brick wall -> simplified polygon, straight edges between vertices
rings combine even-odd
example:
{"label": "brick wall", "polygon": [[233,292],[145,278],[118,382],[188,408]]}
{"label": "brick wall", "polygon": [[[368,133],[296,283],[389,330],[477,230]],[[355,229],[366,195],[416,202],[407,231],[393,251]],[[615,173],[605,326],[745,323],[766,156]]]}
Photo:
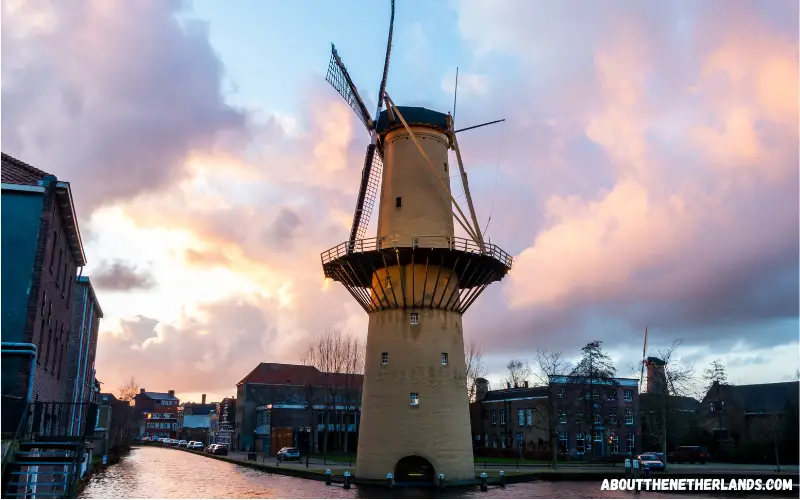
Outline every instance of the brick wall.
{"label": "brick wall", "polygon": [[[40,222],[40,230],[31,284],[25,333],[25,341],[36,343],[38,354],[34,377],[33,399],[41,401],[63,401],[64,379],[67,345],[71,329],[72,301],[76,263],[68,245],[68,239],[61,221],[61,212],[56,202],[53,188],[49,188],[45,195]],[[23,387],[27,384],[28,372],[27,368],[20,372],[19,382]]]}
{"label": "brick wall", "polygon": [[[63,401],[70,401],[80,399],[81,384],[83,392],[83,397],[80,402],[88,401],[92,391],[93,375],[100,317],[98,308],[92,309],[94,302],[90,284],[85,282],[77,282],[74,286],[71,326],[67,347],[64,378],[64,386]],[[76,389],[76,383],[80,385]]]}

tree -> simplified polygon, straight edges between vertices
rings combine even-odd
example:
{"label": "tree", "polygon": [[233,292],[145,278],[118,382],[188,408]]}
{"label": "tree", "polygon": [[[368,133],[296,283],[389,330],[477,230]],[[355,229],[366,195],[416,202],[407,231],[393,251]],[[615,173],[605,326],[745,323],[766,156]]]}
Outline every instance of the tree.
{"label": "tree", "polygon": [[134,400],[135,396],[139,393],[139,386],[136,381],[134,376],[132,376],[122,384],[117,390],[118,394],[118,399],[122,401],[128,401],[132,405],[134,404]]}
{"label": "tree", "polygon": [[668,436],[677,434],[681,416],[685,418],[685,413],[679,412],[683,398],[689,396],[694,390],[694,366],[684,364],[682,359],[675,355],[676,351],[683,343],[683,339],[675,339],[670,347],[657,351],[656,356],[664,365],[664,378],[660,381],[661,385],[655,387],[653,392],[642,395],[643,433],[647,434],[654,442],[658,442],[662,452],[666,457]]}
{"label": "tree", "polygon": [[476,396],[476,379],[485,377],[486,371],[484,363],[482,358],[483,354],[483,350],[481,346],[476,343],[474,339],[466,345],[465,352],[465,380],[469,401],[474,403]]}
{"label": "tree", "polygon": [[510,383],[512,387],[519,387],[523,386],[524,382],[531,378],[532,372],[530,365],[526,361],[518,360],[511,360],[507,365],[508,374],[505,379],[505,383]]}
{"label": "tree", "polygon": [[550,379],[550,375],[563,375],[571,370],[570,364],[564,357],[562,352],[553,352],[539,349],[536,353],[535,360],[536,364],[535,379],[536,385],[548,387],[549,396],[543,407],[537,406],[536,411],[541,413],[542,419],[534,419],[535,423],[544,420],[544,425],[534,424],[548,433],[551,452],[554,467],[557,466],[558,444],[557,430],[559,409]]}
{"label": "tree", "polygon": [[[617,382],[615,378],[616,370],[610,358],[602,349],[602,341],[592,341],[584,346],[581,350],[582,354],[581,360],[573,369],[570,375],[577,392],[576,397],[580,399],[582,408],[581,415],[589,417],[589,426],[591,430],[588,438],[591,444],[595,432],[599,432],[598,419],[602,419],[607,398],[602,396],[601,391],[603,387],[613,386],[616,392]],[[577,419],[579,433],[583,423],[583,418]],[[594,454],[595,447],[591,446],[592,454]]]}
{"label": "tree", "polygon": [[[356,374],[363,373],[364,345],[350,333],[345,334],[340,329],[333,329],[310,340],[301,360],[303,364],[314,367],[322,373],[321,382],[323,393],[323,408],[324,427],[323,450],[327,454],[329,430],[332,411],[334,422],[339,418],[344,420],[346,412],[338,412],[336,408],[340,399],[344,399],[346,407],[353,400],[351,393],[356,391],[351,390]],[[313,400],[307,403],[313,407]],[[344,395],[340,394],[343,389]]]}

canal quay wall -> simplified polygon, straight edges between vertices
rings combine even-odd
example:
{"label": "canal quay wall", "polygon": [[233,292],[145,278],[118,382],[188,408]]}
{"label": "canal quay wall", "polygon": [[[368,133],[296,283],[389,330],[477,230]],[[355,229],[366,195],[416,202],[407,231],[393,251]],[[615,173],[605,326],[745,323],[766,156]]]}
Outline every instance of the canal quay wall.
{"label": "canal quay wall", "polygon": [[[537,470],[522,470],[515,468],[515,464],[502,465],[498,464],[490,467],[476,467],[476,479],[473,484],[479,484],[480,473],[487,473],[487,484],[492,485],[501,484],[500,471],[504,471],[506,484],[539,481],[555,482],[560,481],[589,481],[600,482],[605,479],[621,479],[626,477],[624,466],[589,466],[563,465],[558,468],[551,468],[542,464]],[[312,464],[308,469],[303,462],[296,464],[285,463],[280,465],[252,460],[246,460],[175,447],[176,450],[226,462],[265,472],[319,481],[326,481],[325,472],[329,468],[332,472],[331,480],[335,483],[344,483],[344,471],[350,471],[352,484],[389,487],[386,481],[360,480],[355,476],[353,467],[349,467],[345,464]],[[722,469],[726,465],[720,464],[720,468],[689,469],[685,468],[673,469],[664,473],[654,473],[653,477],[671,477],[693,479],[720,479],[725,481],[754,478],[791,478],[795,484],[800,483],[800,475],[796,469],[777,472],[773,469],[749,470],[734,466],[737,470]],[[153,443],[138,443],[137,446],[167,447]],[[463,482],[456,484],[444,482],[446,487],[467,486]]]}

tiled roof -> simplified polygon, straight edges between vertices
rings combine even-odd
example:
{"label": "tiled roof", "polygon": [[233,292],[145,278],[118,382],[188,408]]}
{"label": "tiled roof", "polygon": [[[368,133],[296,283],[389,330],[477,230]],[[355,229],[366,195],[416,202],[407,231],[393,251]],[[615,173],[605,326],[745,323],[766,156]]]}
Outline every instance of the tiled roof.
{"label": "tiled roof", "polygon": [[800,389],[800,382],[795,381],[791,382],[786,382],[748,385],[729,385],[725,386],[725,390],[733,399],[736,404],[741,406],[747,412],[761,412],[782,411],[790,404],[797,404],[799,398],[798,393]]}
{"label": "tiled roof", "polygon": [[0,181],[4,183],[26,185],[38,185],[38,182],[49,174],[2,152],[2,163],[0,166]]}
{"label": "tiled roof", "polygon": [[318,387],[323,386],[342,387],[346,386],[359,389],[363,383],[363,375],[358,374],[352,375],[324,373],[312,366],[262,362],[236,385],[248,383],[253,384],[286,385],[310,385]]}
{"label": "tiled roof", "polygon": [[488,391],[483,400],[485,402],[511,400],[515,399],[539,397],[548,397],[549,391],[547,387],[533,387],[529,388],[517,388]]}
{"label": "tiled roof", "polygon": [[167,393],[149,392],[145,392],[142,394],[150,399],[157,400],[177,400],[178,398],[174,396]]}

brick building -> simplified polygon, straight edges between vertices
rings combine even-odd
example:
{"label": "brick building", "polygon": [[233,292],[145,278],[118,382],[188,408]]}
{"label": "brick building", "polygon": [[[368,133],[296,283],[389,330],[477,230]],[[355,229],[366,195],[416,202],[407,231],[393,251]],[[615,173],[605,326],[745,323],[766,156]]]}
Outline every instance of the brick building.
{"label": "brick building", "polygon": [[[95,383],[95,359],[99,329],[99,323],[103,313],[98,301],[91,283],[88,277],[82,276],[76,280],[74,291],[74,303],[71,328],[69,337],[65,364],[63,401],[82,403],[94,401]],[[79,407],[77,411],[82,411],[83,407]]]}
{"label": "brick building", "polygon": [[[0,174],[2,182],[2,286],[0,307],[3,312],[0,328],[3,342],[22,342],[35,344],[37,348],[32,394],[32,400],[49,401],[60,401],[64,398],[67,356],[75,301],[73,295],[77,268],[85,266],[86,260],[69,182],[59,181],[56,177],[3,153]],[[28,360],[20,357],[4,358],[2,369],[2,392],[4,400],[25,399],[31,370]]]}
{"label": "brick building", "polygon": [[221,444],[231,447],[236,424],[236,398],[225,398],[217,405],[217,424],[214,430],[215,434],[215,442]]}
{"label": "brick building", "polygon": [[261,363],[237,384],[235,423],[232,447],[237,450],[263,452],[273,454],[283,446],[297,446],[303,449],[324,450],[327,436],[327,450],[355,451],[356,447],[363,375],[324,373],[310,366],[270,363]]}
{"label": "brick building", "polygon": [[148,392],[141,388],[139,393],[134,397],[135,405],[133,422],[134,436],[165,437],[176,439],[178,435],[178,413],[179,401],[174,394],[174,390],[170,390],[166,393],[154,392]]}
{"label": "brick building", "polygon": [[475,448],[488,449],[520,449],[529,453],[541,453],[543,457],[549,456],[554,441],[560,456],[579,459],[585,457],[600,458],[616,455],[631,455],[641,450],[640,435],[638,382],[634,379],[616,378],[612,380],[584,380],[578,377],[564,376],[550,376],[548,386],[542,387],[513,387],[509,385],[504,389],[488,391],[485,379],[479,379],[476,401],[470,405],[472,430]]}

